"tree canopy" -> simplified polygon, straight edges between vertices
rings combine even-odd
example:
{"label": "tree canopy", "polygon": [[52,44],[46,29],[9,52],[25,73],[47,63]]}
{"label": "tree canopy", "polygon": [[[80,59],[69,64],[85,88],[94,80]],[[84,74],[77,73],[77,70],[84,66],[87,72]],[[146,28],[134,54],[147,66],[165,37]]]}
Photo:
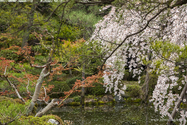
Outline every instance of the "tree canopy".
{"label": "tree canopy", "polygon": [[[1,51],[0,56],[0,75],[2,79],[1,90],[1,95],[9,93],[13,93],[25,103],[28,97],[31,100],[27,114],[31,113],[37,100],[44,101],[47,105],[44,109],[35,114],[35,116],[41,116],[56,105],[60,106],[64,100],[68,98],[72,93],[92,84],[103,76],[103,84],[106,90],[118,96],[124,95],[127,86],[121,82],[124,79],[126,70],[133,73],[133,77],[138,77],[139,83],[143,74],[146,74],[143,89],[145,89],[145,99],[147,99],[148,89],[150,81],[150,74],[158,75],[157,83],[154,89],[151,101],[153,102],[156,111],[160,111],[160,115],[169,117],[168,125],[172,122],[176,113],[179,109],[180,103],[187,101],[184,97],[187,90],[186,60],[187,22],[187,0],[91,0],[65,0],[46,3],[35,0],[31,2],[0,3],[1,10],[0,13],[1,18],[0,21],[0,47]],[[56,75],[60,75],[68,70],[71,75],[72,70],[76,73],[82,74],[82,81],[77,80],[70,90],[65,93],[65,97],[60,101],[52,99],[50,103],[48,94],[54,86],[48,83],[45,79],[49,77],[48,81],[57,80],[61,79]],[[181,124],[186,124],[186,112],[181,110]]]}

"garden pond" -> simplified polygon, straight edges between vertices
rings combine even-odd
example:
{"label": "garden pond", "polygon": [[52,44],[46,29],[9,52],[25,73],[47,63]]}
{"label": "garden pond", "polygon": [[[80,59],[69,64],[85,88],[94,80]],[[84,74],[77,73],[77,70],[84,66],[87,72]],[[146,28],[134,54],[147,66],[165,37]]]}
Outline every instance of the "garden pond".
{"label": "garden pond", "polygon": [[[155,112],[153,106],[149,106],[137,104],[117,104],[115,105],[109,105],[91,106],[87,107],[86,105],[84,109],[83,109],[79,106],[66,106],[58,108],[54,108],[49,112],[47,113],[57,115],[68,125],[165,125],[167,122],[167,118],[161,118],[158,112]],[[41,108],[43,107],[39,107],[38,110]]]}

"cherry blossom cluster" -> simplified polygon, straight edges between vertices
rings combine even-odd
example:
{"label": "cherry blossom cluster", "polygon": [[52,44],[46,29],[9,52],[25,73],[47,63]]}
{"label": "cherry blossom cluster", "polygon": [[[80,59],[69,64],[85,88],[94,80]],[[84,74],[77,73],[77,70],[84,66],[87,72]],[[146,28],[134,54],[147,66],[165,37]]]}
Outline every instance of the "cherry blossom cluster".
{"label": "cherry blossom cluster", "polygon": [[[151,48],[151,42],[159,40],[166,41],[170,41],[182,47],[186,46],[187,36],[187,5],[184,5],[170,9],[164,9],[168,5],[158,5],[155,3],[154,9],[151,11],[146,13],[133,9],[127,9],[125,5],[119,8],[112,6],[107,7],[111,7],[111,11],[100,21],[96,24],[96,28],[90,40],[95,40],[100,42],[103,48],[103,51],[107,51],[106,58],[107,58],[106,65],[106,69],[104,72],[104,79],[106,90],[112,92],[113,87],[115,95],[119,95],[124,94],[124,90],[127,89],[125,85],[120,88],[121,84],[121,80],[123,79],[125,71],[125,67],[129,67],[129,72],[133,72],[134,76],[142,74],[143,69],[142,65],[147,65],[144,63],[150,61],[150,70],[156,70],[159,75],[158,79],[157,84],[153,93],[152,101],[155,107],[155,111],[159,110],[162,116],[167,116],[171,117],[171,112],[168,111],[172,106],[176,106],[174,102],[179,98],[179,94],[173,94],[171,89],[179,84],[177,82],[178,78],[178,72],[175,71],[175,60],[180,56],[176,53],[172,53],[168,60],[163,60],[164,59],[156,52]],[[186,112],[181,111],[182,118],[180,119],[181,123],[185,121],[186,116]],[[156,69],[155,62],[162,59],[162,63],[159,68]],[[183,84],[186,84],[186,80],[182,80]],[[179,90],[183,89],[179,85]],[[150,59],[149,57],[150,53],[152,54]]]}

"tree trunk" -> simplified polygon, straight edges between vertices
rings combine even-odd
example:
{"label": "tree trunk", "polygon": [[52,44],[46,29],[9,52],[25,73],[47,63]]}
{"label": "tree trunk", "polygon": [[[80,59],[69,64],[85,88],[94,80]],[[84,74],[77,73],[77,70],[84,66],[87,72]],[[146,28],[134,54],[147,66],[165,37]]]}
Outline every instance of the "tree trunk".
{"label": "tree trunk", "polygon": [[4,76],[7,81],[9,84],[15,91],[19,99],[23,101],[22,102],[26,103],[25,102],[25,101],[19,93],[15,85],[9,80],[7,76]]}
{"label": "tree trunk", "polygon": [[41,87],[45,77],[46,77],[51,73],[48,72],[48,68],[46,67],[44,67],[41,72],[38,81],[37,79],[37,84],[36,85],[34,94],[31,101],[29,109],[27,115],[31,112],[32,112],[32,111],[37,100],[39,96]]}
{"label": "tree trunk", "polygon": [[149,71],[149,65],[147,65],[146,74],[146,76],[145,81],[143,85],[142,90],[144,92],[143,95],[143,99],[142,97],[143,101],[147,102],[148,98],[149,90],[149,82],[150,78]]}
{"label": "tree trunk", "polygon": [[[147,103],[149,91],[149,85],[150,77],[149,70],[150,72],[150,68],[149,65],[150,67],[150,62],[149,62],[146,67],[146,76],[145,81],[143,85],[142,90],[144,93],[143,94],[143,98],[142,98],[144,102],[146,102]],[[149,55],[148,53],[148,61],[151,61],[151,56],[152,58],[151,51],[148,51]]]}
{"label": "tree trunk", "polygon": [[56,102],[55,102],[54,98],[47,106],[36,114],[35,117],[41,117],[43,115],[52,108],[57,105],[59,104]]}
{"label": "tree trunk", "polygon": [[33,0],[33,4],[31,8],[30,15],[27,16],[29,16],[28,19],[29,20],[26,28],[24,31],[23,40],[22,39],[22,44],[21,48],[24,49],[24,47],[28,45],[28,41],[31,27],[33,24],[34,17],[34,13],[36,6],[36,2],[39,0]]}
{"label": "tree trunk", "polygon": [[83,85],[82,88],[81,98],[81,102],[82,108],[84,108],[84,104],[85,96],[85,90],[84,86],[85,82],[84,84],[85,76],[85,62],[83,65],[82,78],[83,83],[81,84]]}

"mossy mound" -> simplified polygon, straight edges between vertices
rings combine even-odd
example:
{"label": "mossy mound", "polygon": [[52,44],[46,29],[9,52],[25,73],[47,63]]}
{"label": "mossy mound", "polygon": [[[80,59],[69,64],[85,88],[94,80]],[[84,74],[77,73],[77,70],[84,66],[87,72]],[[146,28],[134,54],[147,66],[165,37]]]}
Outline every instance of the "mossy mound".
{"label": "mossy mound", "polygon": [[56,115],[45,115],[41,117],[27,116],[29,117],[23,116],[19,119],[19,121],[20,123],[28,125],[52,125],[52,123],[48,123],[49,118],[50,119],[54,119],[57,120],[60,124],[61,125],[65,125],[61,118]]}

